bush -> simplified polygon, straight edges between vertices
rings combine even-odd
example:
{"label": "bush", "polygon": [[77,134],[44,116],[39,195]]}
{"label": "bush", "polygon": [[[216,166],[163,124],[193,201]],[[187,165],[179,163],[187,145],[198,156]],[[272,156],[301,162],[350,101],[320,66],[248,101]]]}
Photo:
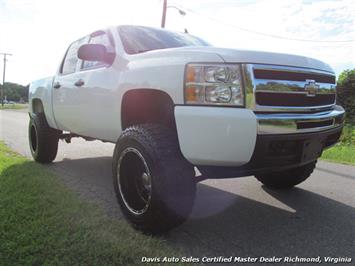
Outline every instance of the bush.
{"label": "bush", "polygon": [[350,124],[345,124],[344,128],[343,129],[342,134],[339,141],[341,144],[350,145],[355,145],[355,126]]}
{"label": "bush", "polygon": [[346,122],[352,124],[350,125],[355,125],[355,69],[351,70],[346,70],[342,72],[339,76],[337,84],[337,103],[341,105],[346,111]]}

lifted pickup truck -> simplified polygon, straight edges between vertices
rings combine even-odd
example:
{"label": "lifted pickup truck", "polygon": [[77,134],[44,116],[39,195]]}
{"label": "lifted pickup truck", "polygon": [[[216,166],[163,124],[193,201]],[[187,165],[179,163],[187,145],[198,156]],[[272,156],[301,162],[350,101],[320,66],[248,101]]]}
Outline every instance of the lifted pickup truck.
{"label": "lifted pickup truck", "polygon": [[[67,50],[55,76],[31,83],[29,93],[30,103],[29,142],[33,158],[40,163],[51,163],[56,157],[59,139],[65,139],[68,143],[73,136],[116,143],[112,166],[114,187],[123,213],[135,228],[151,233],[162,233],[180,224],[188,217],[194,202],[197,181],[207,178],[223,178],[253,175],[266,186],[279,189],[295,186],[310,176],[322,151],[337,142],[343,128],[344,110],[336,102],[335,73],[326,63],[310,58],[284,54],[216,48],[196,37],[186,34],[140,26],[120,26],[97,31],[72,43]],[[199,170],[202,176],[196,176],[195,167]]]}

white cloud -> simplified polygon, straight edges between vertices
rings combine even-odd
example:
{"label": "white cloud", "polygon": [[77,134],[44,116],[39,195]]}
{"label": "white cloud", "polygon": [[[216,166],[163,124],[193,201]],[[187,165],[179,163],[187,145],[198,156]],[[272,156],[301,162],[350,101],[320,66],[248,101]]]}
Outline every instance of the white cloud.
{"label": "white cloud", "polygon": [[[284,36],[290,38],[330,41],[355,39],[355,7],[352,0],[322,1],[280,0],[247,0],[241,1],[223,0],[219,1],[205,0],[168,0],[170,5],[185,7],[187,15],[183,18],[175,9],[168,9],[167,22],[167,28],[181,31],[186,27],[191,33],[204,38],[218,46],[299,54],[314,57],[325,61],[335,68],[337,73],[346,68],[355,68],[355,43],[329,43],[303,42],[278,39],[246,32],[236,28],[235,26],[269,34]],[[140,24],[159,27],[160,23],[162,4],[162,0],[102,0],[98,1],[80,0],[58,0],[54,1],[42,0],[0,0],[0,52],[13,52],[13,56],[9,58],[7,76],[7,80],[26,84],[34,79],[54,74],[64,52],[70,42],[90,32],[109,25],[130,24]],[[211,21],[208,17],[216,19]]]}

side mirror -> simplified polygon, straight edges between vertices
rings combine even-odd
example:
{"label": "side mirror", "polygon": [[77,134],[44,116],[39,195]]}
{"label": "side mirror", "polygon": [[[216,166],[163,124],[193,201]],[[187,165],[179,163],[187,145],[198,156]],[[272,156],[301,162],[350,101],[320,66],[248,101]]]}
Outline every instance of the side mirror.
{"label": "side mirror", "polygon": [[97,61],[101,62],[110,63],[111,54],[108,53],[106,48],[104,45],[100,44],[83,44],[78,50],[78,58],[79,58],[86,61]]}

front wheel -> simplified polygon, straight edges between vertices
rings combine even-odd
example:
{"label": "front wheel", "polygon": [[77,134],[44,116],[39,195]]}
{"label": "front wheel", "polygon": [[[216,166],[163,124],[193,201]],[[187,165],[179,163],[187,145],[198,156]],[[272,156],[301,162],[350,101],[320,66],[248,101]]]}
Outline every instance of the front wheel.
{"label": "front wheel", "polygon": [[312,173],[316,165],[316,161],[296,168],[289,169],[284,171],[272,172],[258,175],[254,176],[262,183],[267,187],[277,189],[285,189],[290,188],[299,184],[306,180]]}
{"label": "front wheel", "polygon": [[119,204],[124,215],[134,227],[144,232],[151,234],[158,234],[163,233],[179,225],[184,222],[191,212],[194,201],[196,190],[196,184],[194,180],[195,173],[192,165],[187,162],[180,152],[176,135],[172,130],[159,125],[140,125],[128,128],[123,132],[116,145],[113,160],[113,178],[114,186]]}

